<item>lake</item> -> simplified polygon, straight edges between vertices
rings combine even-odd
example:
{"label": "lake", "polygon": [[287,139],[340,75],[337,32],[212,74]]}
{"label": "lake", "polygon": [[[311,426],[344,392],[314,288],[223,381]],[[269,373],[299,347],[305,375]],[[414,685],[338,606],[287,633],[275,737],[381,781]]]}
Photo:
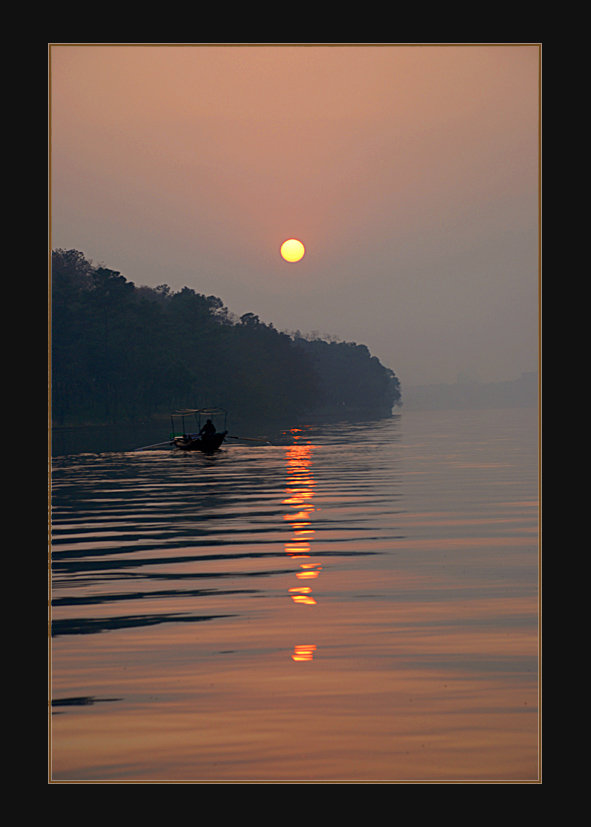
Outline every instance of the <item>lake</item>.
{"label": "lake", "polygon": [[303,425],[268,435],[271,444],[234,441],[213,456],[167,449],[68,454],[53,457],[52,502],[50,781],[57,782],[343,782],[539,782],[538,657],[538,415],[535,409],[404,412],[376,422]]}

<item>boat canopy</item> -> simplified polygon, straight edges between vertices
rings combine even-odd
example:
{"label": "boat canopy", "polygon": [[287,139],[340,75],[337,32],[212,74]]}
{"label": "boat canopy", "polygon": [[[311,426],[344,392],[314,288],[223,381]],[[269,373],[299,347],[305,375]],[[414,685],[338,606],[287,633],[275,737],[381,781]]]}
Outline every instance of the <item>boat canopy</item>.
{"label": "boat canopy", "polygon": [[[227,430],[227,411],[219,407],[207,407],[194,409],[188,408],[179,410],[171,414],[171,427],[172,425],[171,440],[188,432],[185,426],[185,417],[194,415],[197,422],[198,431],[201,429],[202,420],[219,416],[223,416],[224,421],[223,430]],[[175,418],[181,418],[182,432],[178,434],[175,424]],[[219,423],[217,426],[219,430]]]}
{"label": "boat canopy", "polygon": [[225,415],[228,413],[225,409],[218,407],[207,407],[205,408],[192,409],[190,408],[182,409],[173,413],[172,416],[180,416],[192,414],[208,416],[212,415],[221,414]]}

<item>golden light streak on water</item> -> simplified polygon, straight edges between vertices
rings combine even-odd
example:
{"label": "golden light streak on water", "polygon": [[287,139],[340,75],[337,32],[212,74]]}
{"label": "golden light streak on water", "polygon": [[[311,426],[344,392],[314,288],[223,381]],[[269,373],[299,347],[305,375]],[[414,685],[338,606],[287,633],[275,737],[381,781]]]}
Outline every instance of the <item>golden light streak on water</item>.
{"label": "golden light streak on water", "polygon": [[313,660],[314,653],[317,649],[316,645],[296,645],[294,648],[294,652],[292,655],[292,659],[295,661],[309,661]]}
{"label": "golden light streak on water", "polygon": [[[289,496],[283,500],[283,504],[293,508],[296,513],[290,512],[284,516],[284,520],[292,525],[293,533],[291,540],[285,543],[285,551],[293,559],[309,558],[312,553],[312,540],[315,532],[311,527],[315,508],[312,502],[314,495],[314,481],[312,471],[313,446],[309,444],[301,444],[302,431],[291,431],[295,443],[286,449],[287,486],[286,491]],[[308,587],[293,587],[288,590],[292,600],[296,605],[309,607],[317,605],[317,600],[312,595],[312,589]],[[296,572],[296,578],[310,580],[318,577],[321,566],[317,564],[301,564],[302,571]],[[311,661],[315,647],[296,647],[292,656],[293,661]]]}

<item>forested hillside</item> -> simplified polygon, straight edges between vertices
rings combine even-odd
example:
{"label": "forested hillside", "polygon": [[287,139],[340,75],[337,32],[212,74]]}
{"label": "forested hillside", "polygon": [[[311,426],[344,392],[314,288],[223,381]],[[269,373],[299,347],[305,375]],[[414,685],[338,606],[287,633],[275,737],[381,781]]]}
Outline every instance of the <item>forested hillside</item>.
{"label": "forested hillside", "polygon": [[147,417],[179,408],[220,405],[245,417],[278,418],[316,411],[388,415],[400,399],[399,379],[363,346],[280,332],[251,313],[236,318],[216,296],[204,296],[187,287],[175,293],[165,284],[155,288],[134,285],[118,272],[95,265],[77,250],[59,250],[52,252],[51,348],[52,416],[55,424],[114,422]]}

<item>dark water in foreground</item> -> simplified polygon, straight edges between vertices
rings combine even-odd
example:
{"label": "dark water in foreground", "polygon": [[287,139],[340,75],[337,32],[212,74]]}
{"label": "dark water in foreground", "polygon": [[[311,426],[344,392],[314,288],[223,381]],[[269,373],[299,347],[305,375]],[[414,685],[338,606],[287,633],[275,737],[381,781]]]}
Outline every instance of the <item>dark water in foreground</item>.
{"label": "dark water in foreground", "polygon": [[407,412],[377,423],[303,428],[275,435],[272,445],[231,444],[212,457],[161,450],[56,456],[53,469],[51,778],[55,781],[325,781],[536,780],[538,776],[538,688],[537,411],[515,409],[502,411]]}

